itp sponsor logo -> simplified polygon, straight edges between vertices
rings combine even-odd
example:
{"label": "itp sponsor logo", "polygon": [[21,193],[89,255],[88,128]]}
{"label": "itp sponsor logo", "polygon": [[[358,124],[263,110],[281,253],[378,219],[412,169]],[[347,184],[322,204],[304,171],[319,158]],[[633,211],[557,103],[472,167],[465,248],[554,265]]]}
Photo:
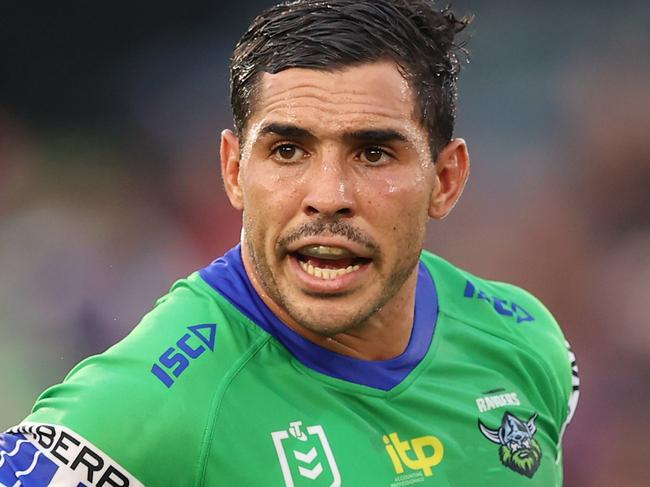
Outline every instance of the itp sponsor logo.
{"label": "itp sponsor logo", "polygon": [[303,428],[302,421],[289,422],[289,429],[272,432],[271,435],[278,458],[286,487],[297,487],[303,485],[337,487],[341,486],[341,476],[326,434],[321,425],[314,425]]}
{"label": "itp sponsor logo", "polygon": [[421,471],[425,477],[429,477],[433,475],[433,467],[437,466],[444,459],[444,445],[437,437],[430,435],[414,438],[410,440],[401,440],[395,431],[383,437],[386,450],[393,464],[396,474],[400,475],[405,473],[405,467],[413,471]]}

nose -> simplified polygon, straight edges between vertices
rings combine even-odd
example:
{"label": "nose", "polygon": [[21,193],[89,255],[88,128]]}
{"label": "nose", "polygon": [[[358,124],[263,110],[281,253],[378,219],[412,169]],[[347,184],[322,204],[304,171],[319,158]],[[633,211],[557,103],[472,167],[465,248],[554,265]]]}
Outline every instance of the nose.
{"label": "nose", "polygon": [[355,203],[352,176],[350,168],[346,168],[344,163],[334,157],[325,157],[318,160],[314,160],[311,165],[307,174],[306,191],[303,203],[303,211],[309,216],[342,217],[352,217],[355,213]]}

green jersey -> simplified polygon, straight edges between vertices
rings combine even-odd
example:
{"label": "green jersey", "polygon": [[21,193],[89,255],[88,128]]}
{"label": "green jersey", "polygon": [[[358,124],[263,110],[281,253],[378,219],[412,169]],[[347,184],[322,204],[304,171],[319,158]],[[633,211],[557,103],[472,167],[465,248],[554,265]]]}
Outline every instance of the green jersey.
{"label": "green jersey", "polygon": [[562,435],[577,401],[577,370],[558,325],[539,301],[515,286],[479,279],[426,252],[421,256],[412,331],[408,347],[398,358],[382,361],[367,361],[341,355],[318,346],[288,328],[267,307],[250,284],[237,247],[206,268],[175,284],[127,338],[102,354],[82,361],[64,380],[41,395],[29,417],[1,437],[0,483],[18,485],[179,486],[334,486],[371,487],[500,485],[505,486],[562,485]]}

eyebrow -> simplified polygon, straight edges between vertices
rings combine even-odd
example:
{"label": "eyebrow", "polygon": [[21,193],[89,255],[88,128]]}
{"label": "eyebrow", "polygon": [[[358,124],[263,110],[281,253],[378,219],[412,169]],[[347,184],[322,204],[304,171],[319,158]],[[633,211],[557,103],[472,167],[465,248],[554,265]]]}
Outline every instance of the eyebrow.
{"label": "eyebrow", "polygon": [[[366,130],[360,130],[343,133],[343,140],[354,142],[359,142],[381,144],[397,141],[404,142],[408,142],[408,138],[403,134],[393,129],[370,129]],[[271,123],[261,128],[260,133],[261,136],[272,134],[287,138],[313,140],[317,137],[310,131],[301,127],[291,124]]]}
{"label": "eyebrow", "polygon": [[344,134],[344,139],[356,142],[376,143],[380,144],[398,141],[401,142],[408,142],[407,137],[401,133],[393,129],[372,129],[368,130],[363,130],[350,132]]}
{"label": "eyebrow", "polygon": [[315,135],[308,130],[291,124],[271,123],[261,128],[260,135],[267,135],[271,134],[289,138],[306,139],[316,139]]}

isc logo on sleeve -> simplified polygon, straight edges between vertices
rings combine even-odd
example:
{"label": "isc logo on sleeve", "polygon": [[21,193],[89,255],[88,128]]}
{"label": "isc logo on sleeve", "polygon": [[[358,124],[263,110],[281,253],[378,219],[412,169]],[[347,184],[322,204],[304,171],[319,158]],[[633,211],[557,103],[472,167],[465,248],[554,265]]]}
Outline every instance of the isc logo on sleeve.
{"label": "isc logo on sleeve", "polygon": [[529,313],[526,309],[514,302],[502,299],[496,296],[491,296],[476,287],[471,281],[467,280],[464,292],[464,297],[470,299],[475,299],[486,302],[491,304],[494,310],[500,315],[513,318],[518,324],[524,322],[531,322],[535,321],[535,317]]}
{"label": "isc logo on sleeve", "polygon": [[186,327],[190,331],[180,337],[174,346],[170,347],[161,354],[158,362],[153,364],[150,372],[156,377],[168,388],[172,386],[177,378],[186,370],[192,361],[198,358],[208,349],[214,351],[217,324],[199,324]]}

